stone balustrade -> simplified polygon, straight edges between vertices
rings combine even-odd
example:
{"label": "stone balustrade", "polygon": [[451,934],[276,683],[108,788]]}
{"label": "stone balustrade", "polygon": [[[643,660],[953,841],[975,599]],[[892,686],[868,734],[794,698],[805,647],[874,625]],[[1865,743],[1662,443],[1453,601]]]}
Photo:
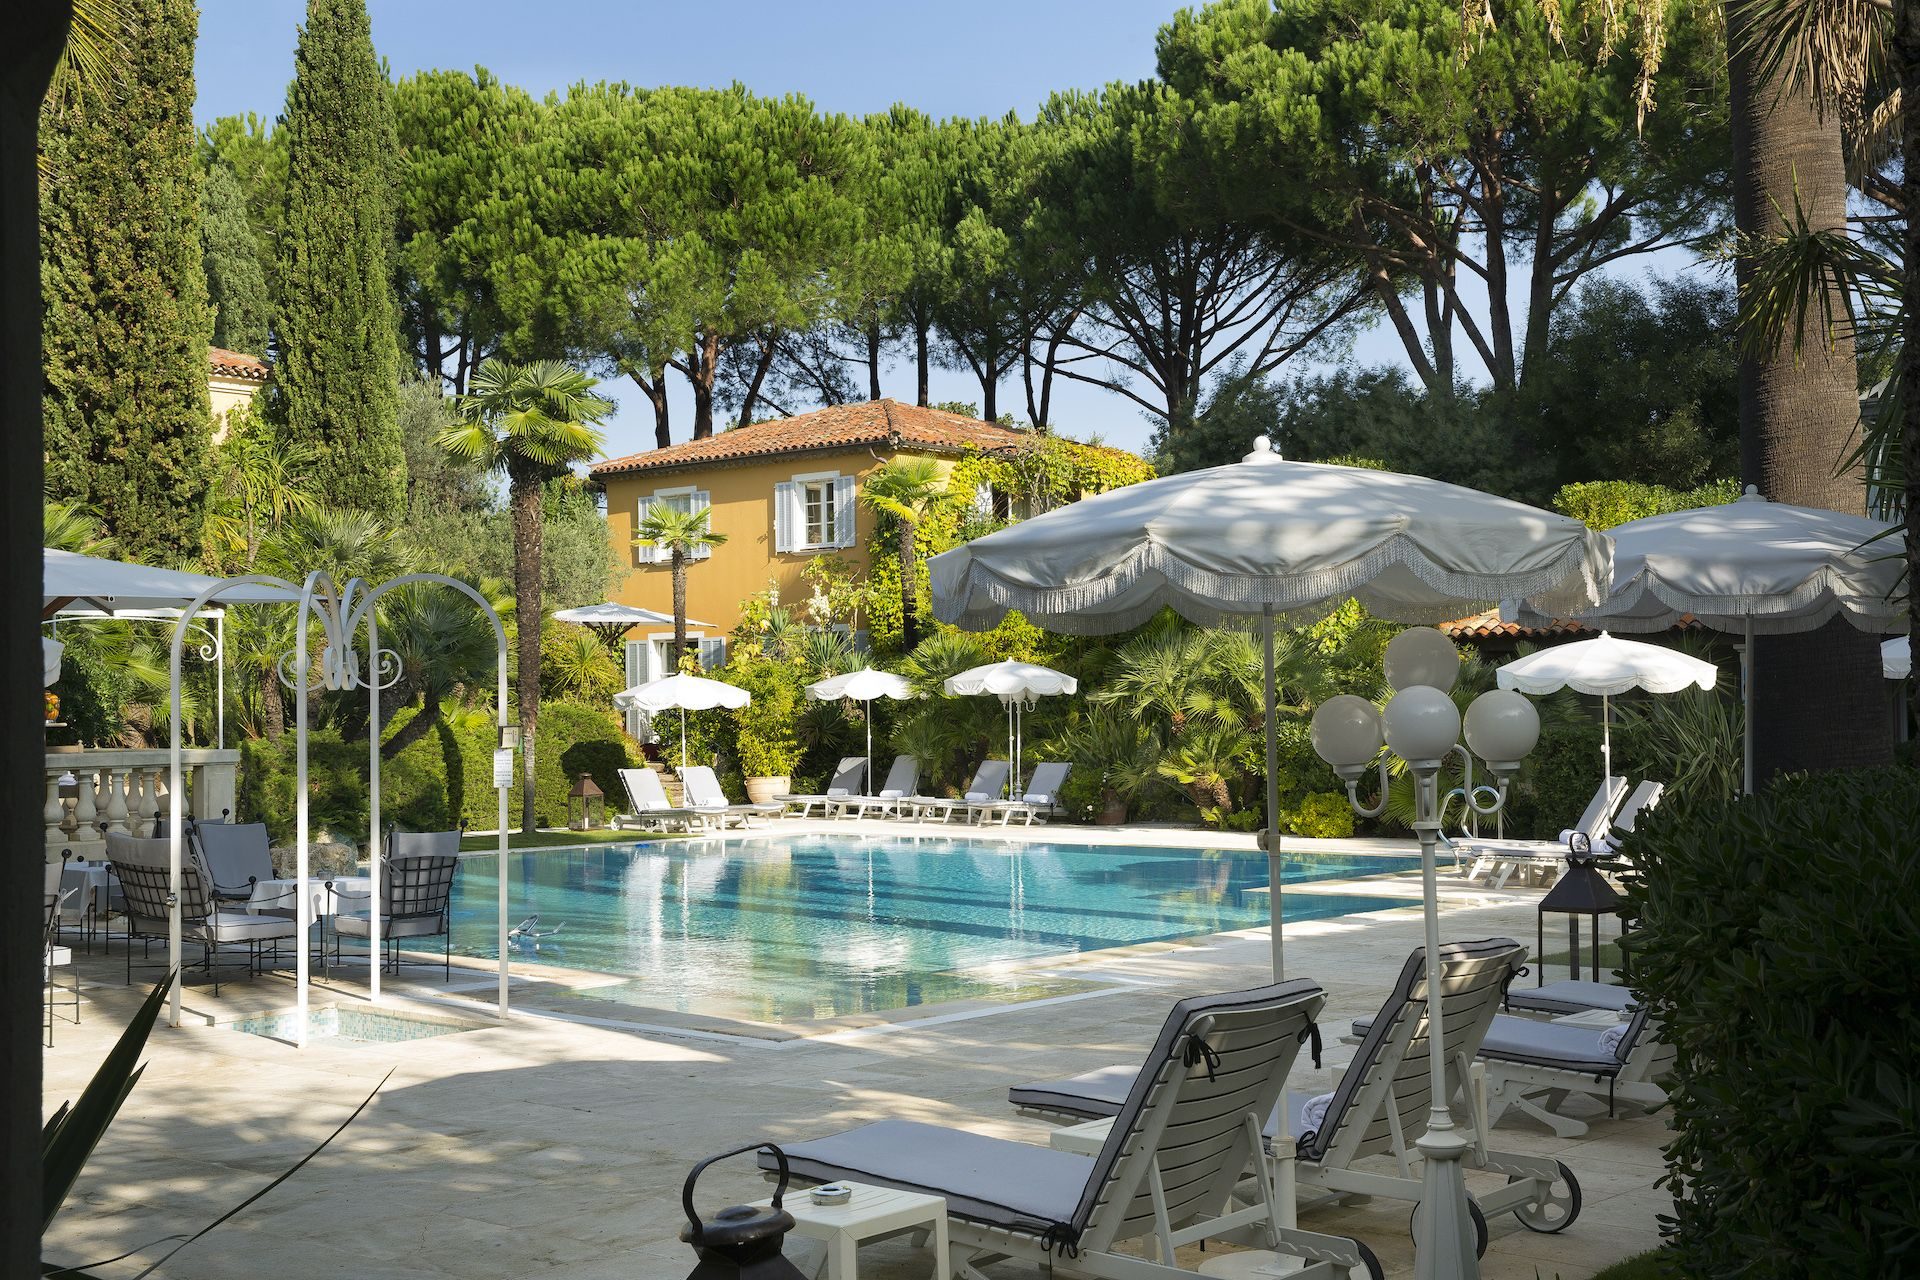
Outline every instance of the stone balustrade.
{"label": "stone balustrade", "polygon": [[[170,813],[170,753],[165,750],[110,750],[47,753],[43,819],[47,857],[58,859],[62,854],[91,859],[104,855],[106,834],[115,831],[151,835]],[[214,818],[234,808],[239,754],[237,750],[191,749],[182,752],[189,816]]]}

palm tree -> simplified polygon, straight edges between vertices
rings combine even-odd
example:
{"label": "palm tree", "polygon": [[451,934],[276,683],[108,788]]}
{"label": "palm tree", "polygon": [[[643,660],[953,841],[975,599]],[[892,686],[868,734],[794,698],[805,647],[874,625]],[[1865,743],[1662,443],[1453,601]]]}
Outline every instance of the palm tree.
{"label": "palm tree", "polygon": [[256,427],[252,414],[239,407],[228,416],[228,434],[213,452],[209,507],[204,534],[208,558],[217,565],[229,562],[229,557],[237,555],[245,573],[254,570],[264,536],[292,516],[313,511],[318,501],[310,479],[318,456],[306,445],[275,440],[269,432]]}
{"label": "palm tree", "polygon": [[[414,583],[400,587],[382,601],[379,639],[383,648],[392,650],[400,662],[400,679],[390,705],[397,709],[417,696],[421,701],[415,716],[381,745],[382,759],[391,759],[439,723],[442,702],[466,689],[489,691],[498,655],[493,627],[466,596],[438,583]],[[505,584],[494,578],[467,579],[504,620],[513,616],[513,604]],[[597,651],[597,642],[585,637]],[[376,724],[370,732],[382,732]]]}
{"label": "palm tree", "polygon": [[912,649],[919,641],[917,610],[917,549],[915,540],[920,523],[948,497],[947,472],[931,459],[900,457],[885,464],[868,477],[860,490],[860,500],[871,509],[891,515],[896,519],[900,563],[903,648]]}
{"label": "palm tree", "polygon": [[562,362],[549,360],[518,364],[495,358],[484,362],[457,403],[464,420],[442,432],[437,443],[453,454],[505,475],[509,483],[514,552],[514,594],[518,625],[518,708],[523,750],[522,829],[529,832],[535,828],[535,737],[539,707],[540,633],[542,610],[543,498],[547,482],[565,475],[571,464],[591,459],[603,450],[603,437],[596,425],[614,409],[613,403],[591,392],[598,380]]}
{"label": "palm tree", "polygon": [[670,555],[674,625],[672,664],[674,671],[679,671],[687,642],[686,569],[688,560],[701,550],[723,545],[728,536],[712,531],[709,525],[710,509],[687,512],[656,501],[638,523],[634,544],[668,550]]}

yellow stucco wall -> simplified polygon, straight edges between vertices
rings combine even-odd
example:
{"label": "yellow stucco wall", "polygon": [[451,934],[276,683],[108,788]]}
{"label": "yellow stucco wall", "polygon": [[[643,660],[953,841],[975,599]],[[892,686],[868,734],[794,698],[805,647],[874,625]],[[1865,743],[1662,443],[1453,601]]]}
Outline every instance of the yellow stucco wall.
{"label": "yellow stucco wall", "polygon": [[210,406],[215,442],[223,441],[226,431],[228,414],[235,408],[250,402],[262,386],[259,382],[215,374],[210,376],[208,385]]}
{"label": "yellow stucco wall", "polygon": [[[667,563],[636,564],[632,540],[639,509],[659,491],[693,487],[711,494],[710,528],[729,539],[706,559],[688,565],[687,610],[689,618],[712,625],[709,635],[729,635],[738,620],[741,601],[777,580],[783,604],[798,604],[812,593],[802,577],[803,566],[817,554],[836,554],[861,573],[868,563],[868,546],[876,531],[877,515],[856,502],[854,546],[836,551],[774,552],[775,485],[795,478],[829,472],[856,476],[858,484],[885,461],[865,447],[795,454],[737,464],[606,476],[607,526],[616,558],[630,569],[617,591],[618,602],[666,613],[672,610],[671,568]],[[954,459],[936,456],[937,461],[950,468]],[[641,639],[642,630],[628,636]]]}

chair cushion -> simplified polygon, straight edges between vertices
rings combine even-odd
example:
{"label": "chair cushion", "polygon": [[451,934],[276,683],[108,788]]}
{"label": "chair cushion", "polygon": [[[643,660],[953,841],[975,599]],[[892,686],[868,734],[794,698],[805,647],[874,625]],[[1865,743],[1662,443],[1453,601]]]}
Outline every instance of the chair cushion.
{"label": "chair cushion", "polygon": [[299,933],[297,921],[277,916],[223,911],[215,914],[205,925],[216,942],[250,941],[294,937]]}
{"label": "chair cushion", "polygon": [[[917,1122],[888,1120],[810,1141],[781,1145],[796,1176],[820,1182],[849,1179],[945,1197],[950,1215],[988,1225],[1042,1233],[1051,1225],[1070,1221],[1095,1164],[1088,1157]],[[771,1153],[761,1152],[759,1162],[765,1170],[778,1167]]]}
{"label": "chair cushion", "polygon": [[1556,1014],[1577,1013],[1593,1010],[1623,1012],[1636,1002],[1631,989],[1617,984],[1595,982],[1582,979],[1570,979],[1545,984],[1534,988],[1515,986],[1507,992],[1506,1002],[1510,1008]]}
{"label": "chair cushion", "polygon": [[[431,916],[382,919],[382,937],[395,938],[438,936],[446,931],[438,914]],[[336,932],[352,937],[370,937],[370,918],[361,914],[341,914],[334,918]]]}

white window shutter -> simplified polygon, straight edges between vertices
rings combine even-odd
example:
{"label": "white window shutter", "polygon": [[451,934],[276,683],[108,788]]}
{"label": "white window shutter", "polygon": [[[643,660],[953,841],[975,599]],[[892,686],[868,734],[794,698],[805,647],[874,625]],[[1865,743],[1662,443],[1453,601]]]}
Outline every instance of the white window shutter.
{"label": "white window shutter", "polygon": [[[636,545],[634,549],[635,563],[641,565],[656,563],[658,559],[658,548],[647,545]],[[635,527],[636,531],[647,515],[654,501],[651,496],[642,496],[637,503]]]}
{"label": "white window shutter", "polygon": [[841,476],[834,479],[834,497],[836,524],[835,546],[844,548],[856,545],[856,513],[855,478],[851,476]]}
{"label": "white window shutter", "polygon": [[801,536],[804,518],[798,484],[791,482],[782,482],[775,486],[774,514],[775,518],[775,549],[777,553],[789,553],[797,550]]}
{"label": "white window shutter", "polygon": [[992,518],[994,511],[994,492],[990,483],[982,482],[976,485],[971,505],[973,512],[981,518]]}
{"label": "white window shutter", "polygon": [[[624,663],[627,688],[645,682],[646,676],[646,656],[647,642],[629,640],[624,643]],[[629,710],[624,713],[627,733],[636,739],[640,739],[646,728],[644,713],[637,710]]]}
{"label": "white window shutter", "polygon": [[[691,496],[690,511],[695,514],[711,510],[711,494],[707,491],[696,491]],[[704,560],[711,557],[712,547],[697,547],[691,558],[695,560]],[[711,529],[711,517],[709,516],[708,528]]]}
{"label": "white window shutter", "polygon": [[724,637],[703,637],[698,642],[698,657],[703,670],[714,670],[724,665],[726,656],[726,641]]}

